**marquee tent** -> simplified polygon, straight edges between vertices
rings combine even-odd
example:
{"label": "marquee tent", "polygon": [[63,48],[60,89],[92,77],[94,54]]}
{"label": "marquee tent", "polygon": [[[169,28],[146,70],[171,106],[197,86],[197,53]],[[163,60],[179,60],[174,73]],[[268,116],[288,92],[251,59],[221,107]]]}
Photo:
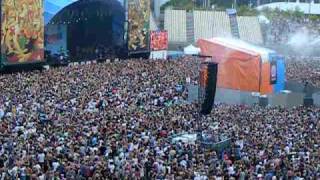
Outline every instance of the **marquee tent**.
{"label": "marquee tent", "polygon": [[184,48],[184,54],[189,55],[198,55],[200,52],[200,48],[198,48],[194,46],[192,44]]}
{"label": "marquee tent", "polygon": [[258,92],[262,94],[266,94],[283,91],[285,84],[285,71],[284,58],[278,55],[275,51],[253,45],[237,39],[219,38],[214,38],[210,39],[198,39],[198,45],[201,50],[200,54],[203,56],[211,56],[213,61],[219,64],[218,69],[218,78],[217,87],[223,88],[240,90],[241,91]]}

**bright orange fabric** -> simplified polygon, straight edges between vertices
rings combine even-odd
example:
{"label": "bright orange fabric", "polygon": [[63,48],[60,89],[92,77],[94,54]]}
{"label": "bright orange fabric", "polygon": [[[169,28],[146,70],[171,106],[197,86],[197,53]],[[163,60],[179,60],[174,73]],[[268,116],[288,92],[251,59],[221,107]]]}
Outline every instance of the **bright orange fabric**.
{"label": "bright orange fabric", "polygon": [[[249,53],[244,51],[239,50],[230,48],[217,43],[212,42],[207,40],[201,40],[201,38],[198,42],[199,48],[200,46],[202,56],[211,56],[214,62],[218,63],[218,78],[217,87],[247,91],[266,93],[272,92],[272,86],[268,84],[270,84],[270,78],[269,74],[268,67],[261,64],[261,58],[259,54],[252,52]],[[264,67],[263,74],[261,70],[262,66]],[[262,75],[265,78],[261,78]],[[270,64],[269,69],[270,71]]]}
{"label": "bright orange fabric", "polygon": [[255,53],[249,54],[245,52],[226,47],[220,44],[206,40],[204,40],[200,39],[199,41],[198,39],[198,44],[201,50],[201,55],[213,57],[213,61],[220,63],[230,60],[230,59],[242,61],[248,61],[253,59],[254,58],[259,56],[259,54],[253,54]]}
{"label": "bright orange fabric", "polygon": [[246,91],[259,91],[259,61],[257,60],[248,61],[234,60],[231,59],[229,60],[219,64],[218,69],[218,81],[217,86],[221,88],[226,88],[239,90]]}

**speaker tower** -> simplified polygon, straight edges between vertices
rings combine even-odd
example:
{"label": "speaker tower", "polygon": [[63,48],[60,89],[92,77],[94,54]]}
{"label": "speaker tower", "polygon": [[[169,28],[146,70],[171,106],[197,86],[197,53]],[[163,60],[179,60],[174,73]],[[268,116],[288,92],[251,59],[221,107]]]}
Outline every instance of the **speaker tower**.
{"label": "speaker tower", "polygon": [[205,115],[210,114],[211,111],[214,104],[215,95],[216,91],[217,78],[218,66],[216,63],[210,62],[202,62],[200,66],[200,76],[199,80],[200,84],[199,94],[201,106],[201,111],[200,109],[201,114]]}

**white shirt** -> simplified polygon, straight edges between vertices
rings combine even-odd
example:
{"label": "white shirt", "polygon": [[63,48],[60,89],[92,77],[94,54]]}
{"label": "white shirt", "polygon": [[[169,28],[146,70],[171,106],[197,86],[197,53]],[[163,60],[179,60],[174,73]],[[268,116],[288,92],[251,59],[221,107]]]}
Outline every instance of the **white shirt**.
{"label": "white shirt", "polygon": [[154,105],[156,106],[158,103],[158,99],[154,99]]}
{"label": "white shirt", "polygon": [[115,168],[114,164],[108,164],[108,167],[111,172],[112,174]]}
{"label": "white shirt", "polygon": [[188,76],[186,79],[187,84],[190,84],[191,80],[190,76],[189,78]]}
{"label": "white shirt", "polygon": [[180,165],[186,168],[187,166],[187,161],[183,160],[180,162]]}
{"label": "white shirt", "polygon": [[290,152],[290,147],[288,146],[286,146],[285,149],[284,149],[287,154],[291,153]]}
{"label": "white shirt", "polygon": [[231,166],[227,168],[228,170],[228,174],[231,175],[235,174],[234,168],[235,167]]}
{"label": "white shirt", "polygon": [[59,162],[53,162],[52,165],[54,169],[55,172],[59,166]]}
{"label": "white shirt", "polygon": [[45,154],[44,153],[40,153],[39,155],[38,153],[38,160],[40,163],[44,163],[45,158]]}
{"label": "white shirt", "polygon": [[41,174],[43,175],[39,176],[39,180],[45,180],[46,179],[45,174]]}

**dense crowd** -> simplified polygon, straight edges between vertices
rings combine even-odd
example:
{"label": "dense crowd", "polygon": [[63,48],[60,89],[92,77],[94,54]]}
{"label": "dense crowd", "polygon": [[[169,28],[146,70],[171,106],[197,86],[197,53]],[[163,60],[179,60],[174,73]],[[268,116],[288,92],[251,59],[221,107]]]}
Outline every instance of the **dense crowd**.
{"label": "dense crowd", "polygon": [[272,45],[276,44],[287,45],[289,42],[290,44],[290,40],[295,34],[299,33],[306,34],[312,38],[311,40],[315,40],[315,38],[318,38],[320,33],[320,22],[318,21],[313,21],[307,18],[286,17],[280,14],[278,14],[278,15],[271,19],[270,18],[270,23],[265,26],[263,26],[266,34],[265,40],[267,44],[271,44]]}
{"label": "dense crowd", "polygon": [[286,59],[286,63],[287,79],[291,81],[295,81],[303,84],[308,83],[314,86],[315,87],[320,88],[320,60],[319,58],[305,57],[295,58],[297,57],[287,57]]}
{"label": "dense crowd", "polygon": [[[29,72],[1,75],[0,80],[0,179],[131,179],[291,179],[296,178],[315,179],[320,178],[320,109],[299,107],[292,109],[218,105],[210,115],[199,118],[196,104],[186,103],[188,92],[185,84],[195,82],[198,74],[197,61],[187,58],[173,61],[129,60],[119,62],[65,67],[52,69],[41,72]],[[224,134],[232,138],[230,148],[222,152],[204,148],[197,143],[189,143],[184,141],[172,142],[170,137],[183,133],[193,133],[200,128],[211,134]],[[212,128],[212,124],[217,124],[217,128]]]}

